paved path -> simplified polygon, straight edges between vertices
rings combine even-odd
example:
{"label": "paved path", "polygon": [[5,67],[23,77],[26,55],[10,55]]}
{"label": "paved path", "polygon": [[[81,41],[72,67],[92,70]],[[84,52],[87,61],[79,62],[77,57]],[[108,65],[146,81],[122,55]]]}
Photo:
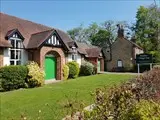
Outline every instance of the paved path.
{"label": "paved path", "polygon": [[[128,72],[98,72],[101,74],[124,74],[124,75],[126,74],[129,75],[127,74],[132,75],[138,75],[138,73],[134,73]],[[139,74],[143,74],[141,73],[139,73]]]}

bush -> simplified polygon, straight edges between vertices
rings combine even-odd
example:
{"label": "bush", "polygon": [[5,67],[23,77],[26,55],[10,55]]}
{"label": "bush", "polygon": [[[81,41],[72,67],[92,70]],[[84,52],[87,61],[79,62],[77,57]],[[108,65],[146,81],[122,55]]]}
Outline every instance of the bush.
{"label": "bush", "polygon": [[89,111],[85,111],[84,113],[84,117],[85,119],[94,120],[125,120],[125,116],[129,109],[131,109],[134,105],[134,104],[138,102],[138,100],[132,91],[132,89],[130,89],[131,85],[123,85],[119,87],[114,87],[108,90],[109,89],[105,88],[97,89],[95,93],[95,101],[93,110],[88,112]]}
{"label": "bush", "polygon": [[79,70],[79,64],[77,62],[73,61],[74,62],[68,62],[67,64],[69,68],[69,76],[70,78],[74,78],[78,77],[79,73],[80,68]]}
{"label": "bush", "polygon": [[152,69],[152,70],[145,73],[139,77],[136,77],[138,78],[134,81],[133,82],[136,86],[136,88],[134,89],[141,91],[141,97],[144,99],[160,99],[160,68],[156,67]]}
{"label": "bush", "polygon": [[127,119],[125,120],[130,120],[132,117],[132,120],[160,120],[160,104],[157,103],[153,101],[141,100],[143,101],[141,101],[134,106],[130,111],[130,112],[127,113],[125,117]]}
{"label": "bush", "polygon": [[27,76],[28,72],[27,67],[25,66],[20,65],[14,66],[10,65],[12,66],[7,66],[0,68],[0,73],[1,89],[5,90],[3,91],[8,91],[10,90],[22,88],[26,87],[25,80]]}
{"label": "bush", "polygon": [[66,65],[64,65],[63,68],[63,79],[66,80],[68,79],[69,73],[69,67]]}
{"label": "bush", "polygon": [[41,70],[41,69],[36,62],[29,62],[29,64],[27,64],[27,66],[29,73],[28,71],[28,76],[27,81],[26,81],[29,87],[33,88],[34,87],[38,87],[43,85],[44,84],[44,80],[45,74],[43,70]]}
{"label": "bush", "polygon": [[88,75],[92,75],[93,74],[94,66],[92,63],[85,61],[83,61],[80,69],[80,74],[83,75],[87,76]]}

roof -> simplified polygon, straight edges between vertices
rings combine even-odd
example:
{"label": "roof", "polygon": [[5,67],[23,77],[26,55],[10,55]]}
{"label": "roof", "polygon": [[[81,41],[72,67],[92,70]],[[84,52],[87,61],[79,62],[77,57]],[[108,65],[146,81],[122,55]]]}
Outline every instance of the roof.
{"label": "roof", "polygon": [[143,50],[143,48],[139,46],[139,45],[132,41],[128,40],[130,43],[134,45],[134,47],[136,47],[142,50]]}
{"label": "roof", "polygon": [[[138,48],[142,50],[143,50],[143,48],[139,46],[139,45],[134,42],[123,37],[119,37],[116,39],[122,39],[127,41],[133,45],[133,46]],[[117,41],[117,40],[113,43],[114,45]]]}
{"label": "roof", "polygon": [[87,55],[89,57],[99,57],[101,52],[101,49],[97,48],[89,48],[91,49],[86,49]]}
{"label": "roof", "polygon": [[44,41],[45,40],[53,33],[54,29],[52,29],[50,30],[44,31],[37,33],[31,35],[29,42],[27,46],[27,48],[36,48],[40,46]]}
{"label": "roof", "polygon": [[[26,49],[27,48],[33,46],[35,47],[35,45],[31,45],[37,42],[37,38],[36,41],[32,42],[31,41],[38,37],[42,36],[44,37],[48,32],[48,31],[52,30],[56,30],[56,31],[59,35],[63,41],[65,45],[69,48],[67,45],[67,42],[73,41],[66,33],[61,30],[36,23],[13,16],[2,13],[0,13],[0,47],[10,47],[11,45],[5,38],[5,36],[11,32],[14,32],[11,30],[18,29],[25,39],[23,42],[23,43]],[[45,32],[46,30],[47,32],[47,33]],[[40,34],[41,32],[41,36]],[[36,37],[35,36],[36,34]]]}
{"label": "roof", "polygon": [[77,42],[78,48],[79,46],[78,51],[82,54],[83,54],[87,57],[99,57],[100,53],[101,53],[101,49],[99,47],[91,45],[85,43],[81,43]]}
{"label": "roof", "polygon": [[[78,46],[78,52],[87,56],[88,57],[94,57],[98,55],[99,55],[99,48],[94,46],[88,45],[84,43],[79,43],[74,41],[70,38],[68,34],[67,34],[61,30],[36,23],[26,20],[13,16],[2,13],[0,13],[0,47],[11,47],[11,42],[10,44],[8,40],[6,40],[6,36],[9,36],[16,31],[19,31],[22,36],[24,39],[23,43],[25,48],[28,49],[36,48],[40,46],[53,32],[56,32],[61,39],[63,43],[70,52],[72,50],[70,46],[74,44],[77,48]],[[94,48],[96,49],[93,49]]]}

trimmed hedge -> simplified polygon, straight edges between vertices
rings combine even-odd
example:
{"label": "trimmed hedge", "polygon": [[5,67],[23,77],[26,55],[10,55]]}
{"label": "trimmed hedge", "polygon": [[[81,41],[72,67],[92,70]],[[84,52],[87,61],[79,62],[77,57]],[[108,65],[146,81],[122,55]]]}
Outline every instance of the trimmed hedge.
{"label": "trimmed hedge", "polygon": [[42,86],[44,84],[44,80],[45,74],[43,70],[42,70],[36,62],[29,62],[29,64],[27,64],[28,72],[29,70],[28,74],[27,81],[26,81],[28,85],[29,88],[30,86],[30,88]]}
{"label": "trimmed hedge", "polygon": [[69,78],[74,78],[78,77],[80,69],[79,68],[79,64],[77,62],[73,61],[74,62],[68,62],[67,64],[69,68]]}
{"label": "trimmed hedge", "polygon": [[1,88],[1,92],[3,88],[3,91],[8,91],[12,90],[26,87],[25,80],[27,76],[28,72],[28,70],[26,66],[19,65],[15,66],[10,65],[12,66],[5,66],[1,68],[0,69],[0,76]]}
{"label": "trimmed hedge", "polygon": [[94,65],[91,63],[87,61],[83,61],[80,69],[80,74],[85,76],[90,75],[92,75],[94,71]]}
{"label": "trimmed hedge", "polygon": [[63,79],[66,80],[68,79],[69,73],[69,67],[66,65],[64,65],[63,68]]}

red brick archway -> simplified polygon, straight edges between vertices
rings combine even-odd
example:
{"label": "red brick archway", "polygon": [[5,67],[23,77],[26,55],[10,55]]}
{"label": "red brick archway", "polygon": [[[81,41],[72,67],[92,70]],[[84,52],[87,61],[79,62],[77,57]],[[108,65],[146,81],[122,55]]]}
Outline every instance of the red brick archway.
{"label": "red brick archway", "polygon": [[44,62],[45,60],[45,56],[48,54],[53,54],[55,57],[57,62],[57,66],[56,71],[57,69],[56,76],[56,80],[62,80],[63,78],[62,68],[65,63],[65,56],[63,50],[60,48],[45,47],[42,47],[40,50],[40,67],[41,67],[45,70]]}

